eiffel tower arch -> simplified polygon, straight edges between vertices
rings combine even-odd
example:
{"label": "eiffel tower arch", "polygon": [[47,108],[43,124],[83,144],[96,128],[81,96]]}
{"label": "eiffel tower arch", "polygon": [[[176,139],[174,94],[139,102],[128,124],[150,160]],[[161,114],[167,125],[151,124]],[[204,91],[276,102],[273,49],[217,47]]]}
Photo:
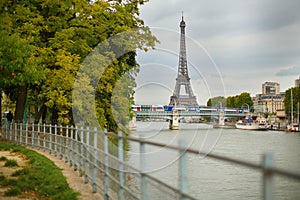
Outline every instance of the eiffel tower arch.
{"label": "eiffel tower arch", "polygon": [[175,88],[173,94],[170,98],[170,102],[169,105],[182,106],[196,106],[198,105],[196,97],[193,92],[192,89],[189,76],[188,74],[187,59],[186,53],[185,32],[185,26],[186,28],[185,22],[183,17],[182,15],[182,20],[180,23],[181,34],[180,37],[180,51],[179,56],[178,71]]}

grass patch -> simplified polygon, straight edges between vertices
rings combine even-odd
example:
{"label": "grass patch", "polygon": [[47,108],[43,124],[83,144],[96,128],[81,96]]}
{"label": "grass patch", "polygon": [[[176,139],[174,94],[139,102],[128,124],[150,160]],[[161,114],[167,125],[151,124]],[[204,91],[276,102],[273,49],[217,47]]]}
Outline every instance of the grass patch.
{"label": "grass patch", "polygon": [[0,157],[0,161],[6,161],[8,159],[6,157],[2,156]]}
{"label": "grass patch", "polygon": [[4,195],[7,196],[16,196],[22,194],[22,190],[21,192],[20,188],[12,188],[4,192]]}
{"label": "grass patch", "polygon": [[2,185],[2,184],[6,179],[6,177],[2,175],[0,175],[0,185]]}
{"label": "grass patch", "polygon": [[18,166],[18,164],[16,160],[12,160],[10,159],[6,161],[4,167],[14,167]]}
{"label": "grass patch", "polygon": [[6,192],[8,196],[21,194],[22,192],[29,191],[33,192],[39,196],[43,199],[77,199],[78,193],[71,189],[69,187],[64,176],[59,168],[55,166],[53,162],[44,156],[39,154],[36,152],[17,145],[9,144],[0,142],[0,150],[10,150],[14,152],[19,152],[25,155],[28,160],[29,160],[30,166],[12,173],[18,179],[7,179],[4,177],[0,176],[0,184],[13,187]]}
{"label": "grass patch", "polygon": [[11,176],[16,177],[23,175],[28,174],[30,170],[28,169],[30,168],[22,168],[24,169],[17,170],[11,174]]}

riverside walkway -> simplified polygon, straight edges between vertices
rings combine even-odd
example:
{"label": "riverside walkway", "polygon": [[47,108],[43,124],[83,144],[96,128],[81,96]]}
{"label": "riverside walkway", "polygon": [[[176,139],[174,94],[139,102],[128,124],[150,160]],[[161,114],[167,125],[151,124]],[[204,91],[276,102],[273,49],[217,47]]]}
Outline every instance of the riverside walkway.
{"label": "riverside walkway", "polygon": [[[51,159],[55,158],[54,162],[69,167],[63,169],[72,170],[65,173],[73,173],[77,178],[73,180],[73,183],[82,181],[79,187],[83,184],[89,187],[90,191],[83,189],[87,192],[82,194],[82,199],[121,199],[148,199],[151,192],[150,187],[154,186],[166,192],[161,194],[171,199],[198,199],[188,192],[187,165],[188,165],[187,154],[200,155],[223,162],[233,163],[238,167],[246,167],[261,172],[262,176],[262,199],[274,199],[274,186],[273,176],[277,175],[289,178],[294,180],[300,182],[300,173],[279,169],[273,165],[273,158],[270,154],[265,155],[261,163],[252,163],[248,161],[233,159],[229,157],[213,154],[207,154],[188,148],[184,145],[184,141],[180,141],[179,146],[168,146],[160,143],[147,141],[142,138],[136,138],[124,135],[120,132],[116,134],[94,128],[84,127],[79,128],[36,124],[9,124],[11,125],[2,127],[2,139],[9,142],[30,147],[37,150]],[[163,147],[178,152],[178,186],[173,186],[169,185],[162,180],[154,177],[145,171],[147,164],[146,156],[145,146]],[[126,141],[135,142],[139,144],[139,167],[128,165],[124,158],[125,152],[123,146]],[[84,195],[91,195],[90,198]],[[114,143],[109,141],[115,141]]]}
{"label": "riverside walkway", "polygon": [[83,180],[78,171],[74,171],[74,169],[67,163],[63,160],[59,159],[59,157],[52,155],[45,151],[40,149],[34,148],[30,148],[30,149],[35,151],[40,154],[45,156],[46,157],[50,160],[54,162],[56,166],[62,170],[62,173],[65,177],[69,185],[69,187],[80,194],[78,197],[79,200],[103,200],[103,198],[100,193],[93,193],[92,190],[92,186],[89,184],[85,184]]}

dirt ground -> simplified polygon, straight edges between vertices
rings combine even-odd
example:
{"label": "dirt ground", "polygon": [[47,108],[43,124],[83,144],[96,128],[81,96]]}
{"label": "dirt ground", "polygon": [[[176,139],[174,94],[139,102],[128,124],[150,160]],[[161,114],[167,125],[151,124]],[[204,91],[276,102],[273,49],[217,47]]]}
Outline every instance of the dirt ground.
{"label": "dirt ground", "polygon": [[[84,181],[82,177],[79,177],[79,173],[62,160],[61,160],[53,155],[51,155],[47,152],[41,151],[35,149],[31,149],[45,156],[56,164],[56,166],[60,168],[68,183],[70,187],[75,191],[80,193],[78,199],[83,200],[87,199],[90,200],[99,200],[103,199],[99,192],[95,193],[92,193],[92,187],[90,183],[84,185]],[[5,161],[0,161],[0,175],[3,175],[8,178],[14,178],[10,176],[14,171],[18,170],[28,165],[28,163],[25,156],[7,151],[0,151],[0,157],[5,157],[8,159],[16,160],[18,164],[18,167],[4,167]],[[24,194],[17,197],[4,197],[3,195],[5,191],[10,188],[0,187],[0,200],[8,200],[31,199],[39,199],[33,195],[35,194]]]}

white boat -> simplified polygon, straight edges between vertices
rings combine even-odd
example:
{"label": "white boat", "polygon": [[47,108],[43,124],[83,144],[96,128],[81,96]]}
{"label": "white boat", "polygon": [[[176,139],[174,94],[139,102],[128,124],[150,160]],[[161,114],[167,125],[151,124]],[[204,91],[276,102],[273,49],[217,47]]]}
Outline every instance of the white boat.
{"label": "white boat", "polygon": [[295,124],[291,124],[287,126],[288,130],[288,131],[293,132],[298,132],[299,130],[299,125],[294,123]]}
{"label": "white boat", "polygon": [[258,121],[241,120],[239,120],[235,125],[237,129],[250,130],[268,130],[269,126],[267,123]]}

